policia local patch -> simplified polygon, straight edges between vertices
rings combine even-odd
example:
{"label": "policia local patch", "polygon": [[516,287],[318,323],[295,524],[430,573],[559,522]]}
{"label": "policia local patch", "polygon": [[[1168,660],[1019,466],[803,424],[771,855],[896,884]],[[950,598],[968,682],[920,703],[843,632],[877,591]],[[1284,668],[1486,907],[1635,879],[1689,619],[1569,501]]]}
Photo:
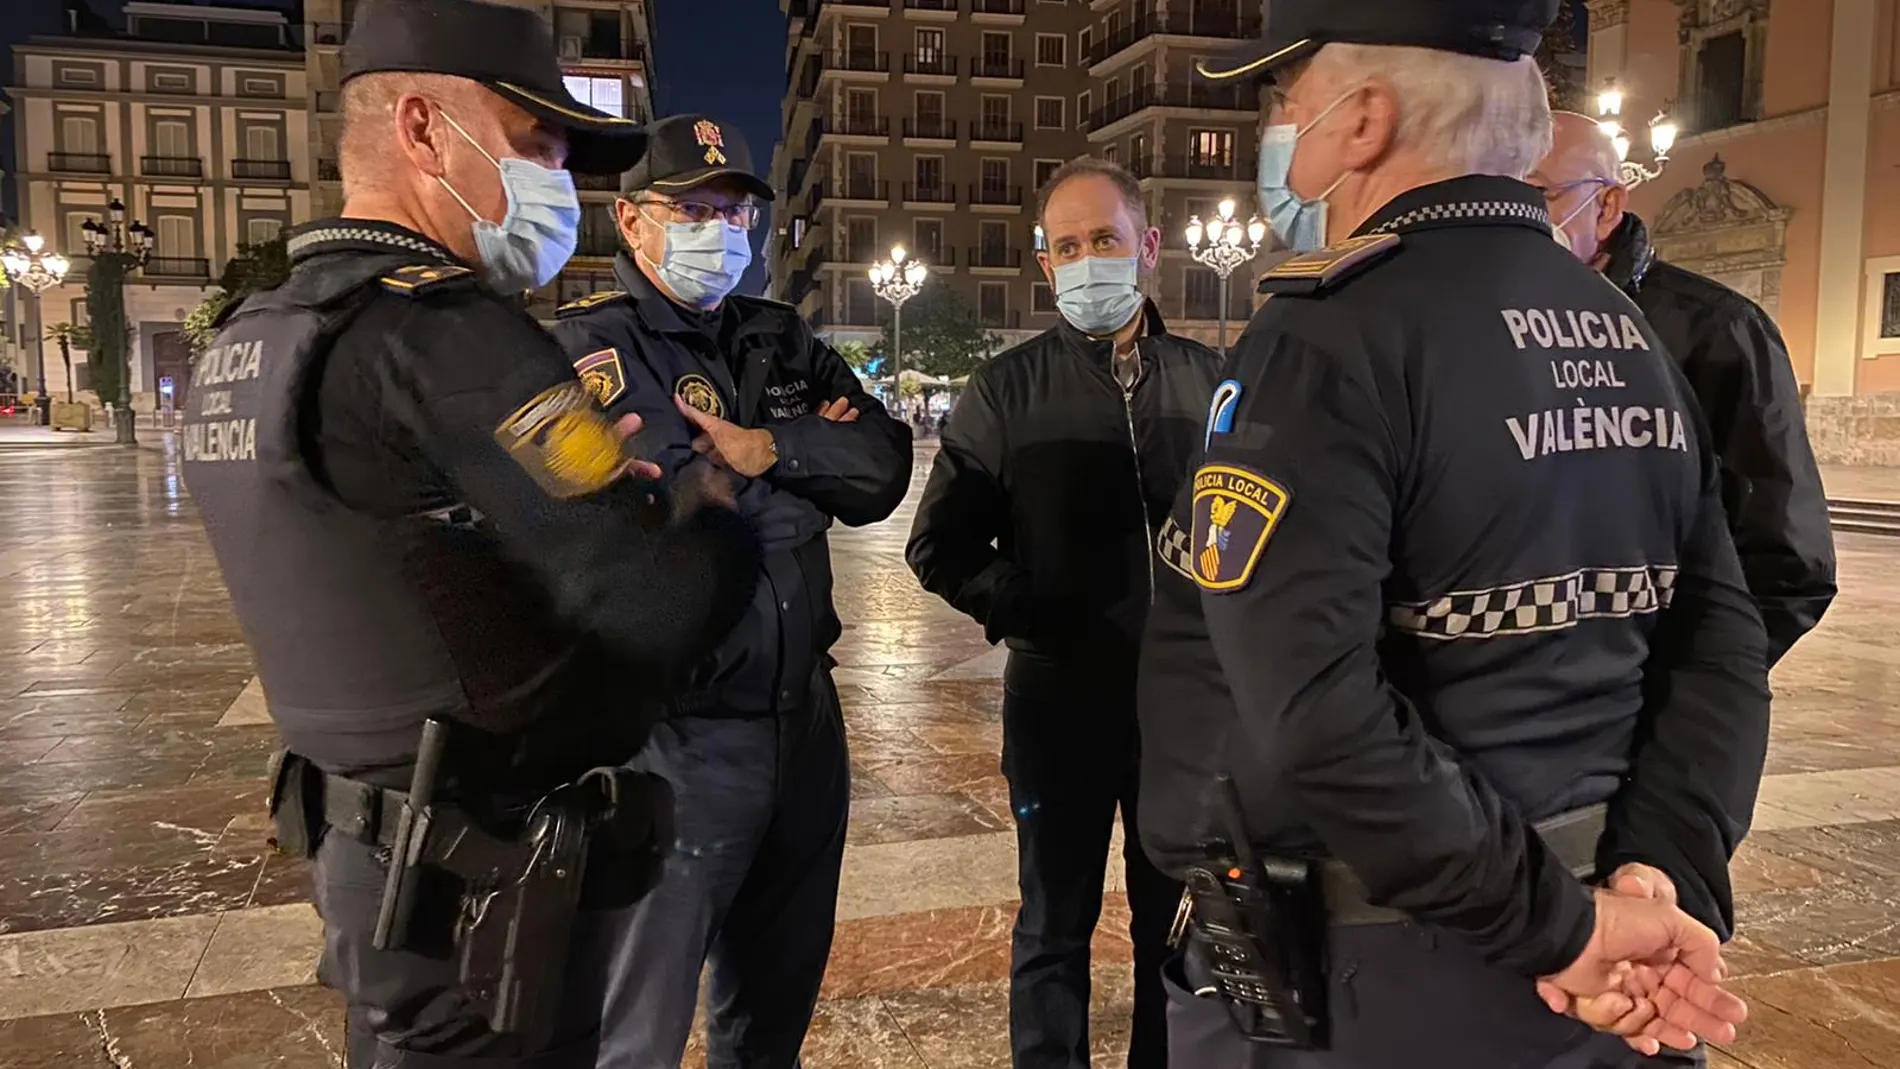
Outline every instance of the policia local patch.
{"label": "policia local patch", "polygon": [[567,382],[548,389],[501,423],[495,431],[495,438],[551,497],[576,498],[603,489],[618,476],[625,464],[620,439],[586,387],[579,382]]}
{"label": "policia local patch", "polygon": [[627,378],[617,349],[609,348],[586,355],[574,362],[574,367],[583,384],[601,407],[606,408],[626,392]]}
{"label": "policia local patch", "polygon": [[1274,481],[1242,468],[1223,465],[1206,465],[1195,473],[1190,551],[1194,580],[1205,590],[1217,592],[1242,589],[1251,579],[1264,549],[1288,502],[1289,493]]}

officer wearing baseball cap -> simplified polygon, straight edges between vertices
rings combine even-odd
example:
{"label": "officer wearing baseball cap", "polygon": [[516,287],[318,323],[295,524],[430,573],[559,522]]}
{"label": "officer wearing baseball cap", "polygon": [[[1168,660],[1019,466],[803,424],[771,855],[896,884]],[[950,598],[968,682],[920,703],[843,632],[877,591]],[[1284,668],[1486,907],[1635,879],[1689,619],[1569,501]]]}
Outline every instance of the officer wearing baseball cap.
{"label": "officer wearing baseball cap", "polygon": [[1462,1069],[1473,1066],[1567,1069],[1640,1065],[1661,1050],[1730,1039],[1746,1008],[1721,988],[1720,933],[1733,926],[1727,862],[1749,821],[1767,740],[1766,643],[1726,531],[1718,475],[1692,394],[1635,307],[1556,243],[1542,194],[1522,181],[1549,150],[1552,118],[1534,52],[1558,0],[1274,0],[1262,46],[1202,73],[1241,84],[1273,80],[1257,175],[1262,215],[1293,256],[1262,275],[1263,303],[1232,353],[1209,407],[1202,452],[1158,539],[1157,587],[1140,669],[1142,845],[1189,888],[1179,957],[1168,966],[1170,1064],[1218,1069]]}
{"label": "officer wearing baseball cap", "polygon": [[840,635],[826,531],[834,521],[853,526],[882,521],[897,507],[911,482],[912,438],[790,305],[734,292],[751,259],[751,233],[772,193],[739,130],[715,116],[689,113],[653,123],[648,152],[627,174],[614,210],[626,250],[615,259],[616,288],[561,307],[553,330],[609,417],[640,416],[647,453],[668,475],[702,455],[714,457],[739,484],[738,507],[759,531],[766,552],[753,605],[725,644],[690,670],[688,684],[633,767],[669,779],[677,795],[677,847],[665,863],[663,889],[617,915],[607,939],[613,956],[599,1069],[677,1066],[692,1027],[702,973],[711,977],[708,1062],[715,1065],[794,1067],[815,1006],[830,948],[849,803],[849,765],[828,650]]}
{"label": "officer wearing baseball cap", "polygon": [[592,919],[651,887],[672,834],[665,781],[615,768],[636,753],[662,710],[663,685],[717,646],[746,609],[759,574],[758,542],[708,461],[658,486],[659,468],[624,448],[638,420],[615,422],[599,410],[555,341],[522,310],[521,293],[549,282],[573,252],[580,211],[570,171],[621,173],[639,160],[646,134],[634,123],[581,106],[563,91],[549,30],[531,11],[472,0],[365,0],[346,44],[340,159],[344,212],[289,233],[290,278],[230,311],[197,366],[182,440],[185,471],[284,743],[271,801],[279,850],[315,861],[315,898],[326,932],[320,977],[347,998],[349,1068],[592,1069],[605,975],[598,958],[574,952],[593,943]]}

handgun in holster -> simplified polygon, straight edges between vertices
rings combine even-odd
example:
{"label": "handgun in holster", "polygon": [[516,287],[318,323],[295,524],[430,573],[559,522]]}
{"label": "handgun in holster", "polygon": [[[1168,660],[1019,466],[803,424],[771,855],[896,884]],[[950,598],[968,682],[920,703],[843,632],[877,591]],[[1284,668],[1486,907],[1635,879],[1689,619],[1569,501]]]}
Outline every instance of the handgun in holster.
{"label": "handgun in holster", "polygon": [[454,921],[454,940],[463,986],[496,1033],[520,1033],[539,1040],[550,1038],[556,1021],[570,936],[586,883],[587,848],[597,828],[612,821],[623,804],[623,784],[640,787],[639,801],[649,802],[653,793],[642,774],[612,768],[598,769],[541,797],[530,810],[517,835],[503,837],[484,828],[459,809],[437,805],[435,797],[450,728],[433,719],[425,724],[410,791],[400,811],[373,943],[378,950],[409,949],[423,882],[432,874],[452,875],[461,887],[460,910]]}
{"label": "handgun in holster", "polygon": [[1228,841],[1211,846],[1207,859],[1187,870],[1182,917],[1178,923],[1192,937],[1187,946],[1187,973],[1196,993],[1223,999],[1240,1031],[1254,1042],[1297,1049],[1324,1050],[1329,1042],[1325,911],[1319,864],[1304,860],[1255,857],[1242,824],[1237,795],[1231,780],[1221,776],[1219,795]]}

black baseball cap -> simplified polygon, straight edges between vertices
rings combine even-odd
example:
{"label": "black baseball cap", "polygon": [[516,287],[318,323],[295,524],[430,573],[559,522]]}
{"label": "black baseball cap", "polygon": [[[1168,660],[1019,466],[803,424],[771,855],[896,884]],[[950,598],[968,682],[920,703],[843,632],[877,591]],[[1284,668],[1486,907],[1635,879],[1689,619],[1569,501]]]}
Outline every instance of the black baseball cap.
{"label": "black baseball cap", "polygon": [[482,0],[366,0],[358,8],[342,57],[342,82],[364,74],[394,72],[441,74],[474,81],[566,134],[568,145],[567,170],[582,174],[617,174],[632,168],[644,151],[646,136],[641,124],[582,105],[566,90],[549,26],[531,10]]}
{"label": "black baseball cap", "polygon": [[1389,46],[1412,46],[1510,61],[1536,52],[1544,31],[1557,17],[1560,0],[1273,0],[1260,43],[1227,58],[1198,63],[1198,71],[1208,79],[1270,78],[1274,70],[1311,56],[1326,44],[1338,43]]}
{"label": "black baseball cap", "polygon": [[748,144],[737,128],[702,114],[685,114],[658,120],[648,127],[649,141],[646,153],[624,178],[622,193],[631,193],[650,189],[666,195],[679,194],[719,177],[734,177],[747,192],[768,202],[776,199],[771,185],[754,171]]}

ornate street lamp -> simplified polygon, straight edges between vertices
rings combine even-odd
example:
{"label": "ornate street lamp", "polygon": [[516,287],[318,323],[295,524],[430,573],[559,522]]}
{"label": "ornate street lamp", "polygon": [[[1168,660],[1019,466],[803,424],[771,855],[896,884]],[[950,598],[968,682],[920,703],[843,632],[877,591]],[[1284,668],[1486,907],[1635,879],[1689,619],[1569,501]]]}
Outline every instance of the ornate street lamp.
{"label": "ornate street lamp", "polygon": [[917,295],[927,279],[928,269],[922,262],[908,259],[906,251],[900,244],[892,247],[889,259],[875,264],[869,269],[869,278],[875,294],[893,306],[892,351],[891,355],[892,397],[897,407],[902,408],[901,379],[901,309],[904,303]]}
{"label": "ornate street lamp", "polygon": [[1219,202],[1216,217],[1204,223],[1198,216],[1191,217],[1185,229],[1185,238],[1191,257],[1198,263],[1214,270],[1220,281],[1219,312],[1219,349],[1225,352],[1229,302],[1229,278],[1236,269],[1256,257],[1267,232],[1267,224],[1256,215],[1243,225],[1235,216],[1236,204],[1232,197]]}
{"label": "ornate street lamp", "polygon": [[1631,189],[1660,176],[1669,159],[1669,154],[1680,132],[1678,125],[1667,115],[1667,106],[1649,121],[1648,130],[1654,165],[1646,166],[1628,159],[1633,142],[1619,120],[1625,94],[1612,78],[1598,96],[1599,127],[1612,139],[1619,157],[1621,184]]}
{"label": "ornate street lamp", "polygon": [[0,268],[11,283],[27,290],[33,297],[34,374],[38,384],[37,406],[41,426],[50,426],[51,388],[46,378],[41,297],[45,291],[60,284],[70,269],[70,263],[66,257],[47,249],[43,238],[36,233],[30,232],[0,252]]}
{"label": "ornate street lamp", "polygon": [[[114,346],[119,353],[118,394],[114,423],[118,443],[136,445],[135,420],[130,401],[130,355],[125,326],[125,282],[131,271],[148,262],[155,244],[155,232],[137,220],[127,222],[126,206],[116,197],[107,204],[107,223],[91,217],[82,224],[83,237],[93,264],[90,280],[96,283],[94,301],[108,297],[118,303],[117,309],[92,308],[94,355],[104,346]],[[109,337],[116,330],[118,337]]]}

